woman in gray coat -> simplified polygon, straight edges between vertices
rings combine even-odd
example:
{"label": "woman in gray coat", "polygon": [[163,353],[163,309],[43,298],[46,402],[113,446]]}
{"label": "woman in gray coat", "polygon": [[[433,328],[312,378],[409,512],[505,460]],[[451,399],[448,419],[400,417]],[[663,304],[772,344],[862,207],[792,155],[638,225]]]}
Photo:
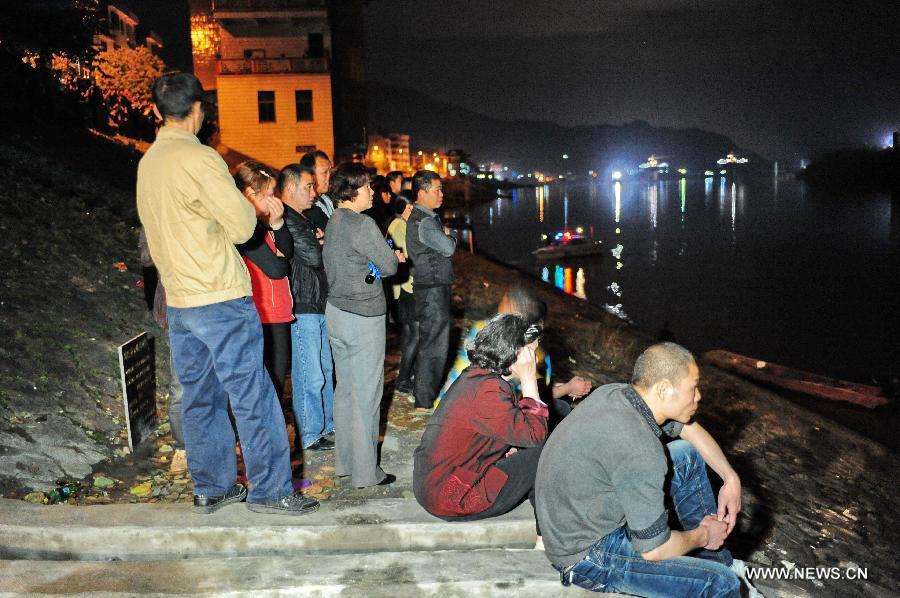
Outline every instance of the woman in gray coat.
{"label": "woman in gray coat", "polygon": [[352,476],[352,484],[359,488],[375,485],[386,485],[396,481],[395,476],[385,473],[377,464],[380,405],[384,384],[385,325],[386,303],[382,284],[378,277],[370,275],[371,265],[375,266],[382,276],[390,276],[396,272],[399,261],[404,261],[403,255],[389,247],[373,220],[360,212],[371,208],[373,195],[367,171],[361,164],[347,163],[338,167],[332,175],[328,193],[337,206],[325,230],[323,257],[329,290],[325,313],[327,333],[331,344],[337,380],[334,397],[334,419],[336,454],[336,476]]}

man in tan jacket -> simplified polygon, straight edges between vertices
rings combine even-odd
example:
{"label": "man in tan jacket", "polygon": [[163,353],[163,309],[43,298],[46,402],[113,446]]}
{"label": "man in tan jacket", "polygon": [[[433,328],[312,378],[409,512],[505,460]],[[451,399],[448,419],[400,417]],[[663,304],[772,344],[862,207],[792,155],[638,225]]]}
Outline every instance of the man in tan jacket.
{"label": "man in tan jacket", "polygon": [[[211,148],[202,145],[196,136],[203,122],[202,88],[195,76],[179,72],[160,77],[153,86],[154,112],[165,123],[138,166],[137,207],[151,253],[167,293],[170,343],[178,378],[184,387],[183,422],[189,470],[194,481],[194,512],[210,513],[227,504],[247,500],[250,511],[299,515],[316,510],[319,502],[292,493],[290,451],[283,416],[273,385],[263,366],[263,339],[260,321],[251,297],[251,284],[247,270],[234,245],[250,238],[256,223],[255,210],[236,187],[222,158]],[[235,439],[227,410],[230,403],[236,423],[251,491],[236,482]]]}

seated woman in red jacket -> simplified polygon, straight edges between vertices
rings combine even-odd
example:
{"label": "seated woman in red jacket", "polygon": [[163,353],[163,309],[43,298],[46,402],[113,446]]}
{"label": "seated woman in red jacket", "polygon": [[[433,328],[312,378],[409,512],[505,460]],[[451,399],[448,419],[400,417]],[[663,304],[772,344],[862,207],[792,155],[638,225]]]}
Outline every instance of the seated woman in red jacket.
{"label": "seated woman in red jacket", "polygon": [[[445,520],[477,520],[500,515],[513,509],[528,497],[534,505],[534,480],[542,446],[547,436],[547,406],[539,400],[536,373],[535,347],[540,338],[540,329],[516,314],[503,314],[495,317],[478,333],[468,351],[471,363],[454,382],[430,419],[414,457],[414,488],[416,499],[428,512]],[[522,398],[517,401],[511,377],[522,381]]]}

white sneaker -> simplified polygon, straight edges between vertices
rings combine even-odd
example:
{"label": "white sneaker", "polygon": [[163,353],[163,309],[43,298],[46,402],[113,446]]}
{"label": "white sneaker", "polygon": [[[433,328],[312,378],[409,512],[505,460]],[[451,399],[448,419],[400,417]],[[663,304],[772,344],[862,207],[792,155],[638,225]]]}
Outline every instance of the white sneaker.
{"label": "white sneaker", "polygon": [[730,568],[737,576],[741,580],[742,584],[746,590],[746,595],[743,591],[741,595],[745,595],[749,598],[764,598],[763,594],[756,589],[746,574],[748,567],[744,561],[737,559],[733,559],[733,562]]}

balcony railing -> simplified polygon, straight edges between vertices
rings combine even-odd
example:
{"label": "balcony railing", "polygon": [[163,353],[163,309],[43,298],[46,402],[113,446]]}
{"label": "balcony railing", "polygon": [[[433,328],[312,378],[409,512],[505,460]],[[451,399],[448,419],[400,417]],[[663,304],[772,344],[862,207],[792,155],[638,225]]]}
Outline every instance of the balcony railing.
{"label": "balcony railing", "polygon": [[327,73],[329,69],[327,57],[320,57],[316,58],[277,58],[255,59],[219,59],[218,64],[218,74],[223,75],[260,74],[305,73]]}
{"label": "balcony railing", "polygon": [[217,11],[260,11],[276,9],[324,9],[326,6],[326,0],[213,0],[213,9]]}

